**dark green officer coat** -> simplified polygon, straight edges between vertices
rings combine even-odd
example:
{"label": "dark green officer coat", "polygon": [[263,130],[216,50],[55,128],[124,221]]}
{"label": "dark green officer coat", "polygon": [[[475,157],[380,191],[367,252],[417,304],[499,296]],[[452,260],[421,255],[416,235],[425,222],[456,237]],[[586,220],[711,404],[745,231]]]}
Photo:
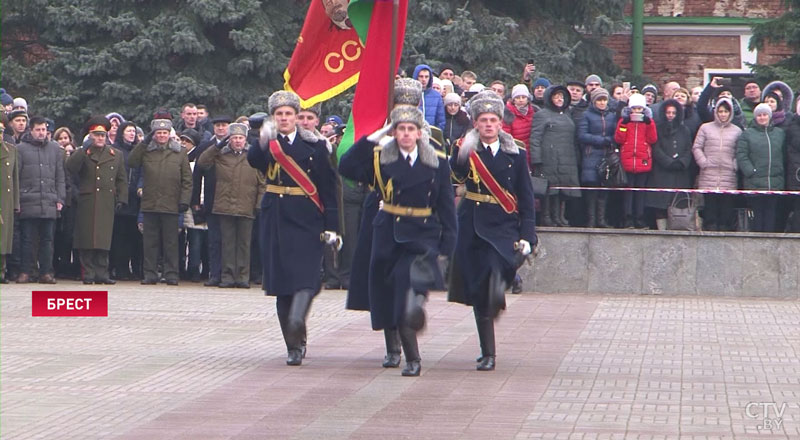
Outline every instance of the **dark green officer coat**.
{"label": "dark green officer coat", "polygon": [[79,177],[79,194],[74,235],[74,249],[95,249],[110,250],[116,202],[128,203],[127,179],[122,152],[109,146],[100,148],[92,146],[85,149],[77,149],[66,161],[66,169]]}
{"label": "dark green officer coat", "polygon": [[2,179],[0,186],[0,254],[11,254],[12,250],[14,221],[14,211],[19,209],[19,184],[17,154],[16,147],[10,143],[2,142],[2,147],[0,147],[0,179]]}

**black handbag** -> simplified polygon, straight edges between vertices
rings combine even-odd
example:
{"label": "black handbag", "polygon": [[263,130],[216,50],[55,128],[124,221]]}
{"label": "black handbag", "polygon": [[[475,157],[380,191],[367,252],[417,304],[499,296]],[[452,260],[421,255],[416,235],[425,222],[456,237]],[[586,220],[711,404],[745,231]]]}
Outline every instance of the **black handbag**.
{"label": "black handbag", "polygon": [[549,183],[547,179],[541,176],[531,175],[531,180],[533,188],[534,196],[546,196],[548,191]]}
{"label": "black handbag", "polygon": [[620,157],[618,151],[613,151],[605,154],[596,167],[599,177],[601,186],[606,187],[625,187],[627,184],[627,179],[626,174],[622,166]]}

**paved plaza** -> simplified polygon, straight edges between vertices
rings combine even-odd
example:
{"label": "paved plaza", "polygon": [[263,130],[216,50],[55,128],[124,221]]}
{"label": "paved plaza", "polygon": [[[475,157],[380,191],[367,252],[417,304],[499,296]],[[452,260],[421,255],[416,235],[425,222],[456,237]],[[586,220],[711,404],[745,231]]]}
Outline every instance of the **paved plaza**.
{"label": "paved plaza", "polygon": [[[796,301],[757,298],[557,295],[524,294],[507,296],[509,307],[497,324],[498,360],[495,372],[477,372],[474,368],[479,349],[471,308],[446,302],[444,292],[433,292],[427,307],[429,325],[420,337],[423,370],[419,378],[400,377],[400,370],[380,368],[384,353],[382,333],[370,331],[368,313],[344,310],[345,292],[324,290],[314,302],[309,319],[309,352],[301,367],[286,367],[284,346],[271,298],[256,289],[213,289],[186,282],[174,287],[121,283],[110,288],[108,318],[31,318],[31,289],[48,290],[42,285],[3,285],[0,297],[0,436],[4,439],[557,439],[713,439],[800,438],[800,308]],[[81,290],[83,285],[61,281],[57,289]]]}

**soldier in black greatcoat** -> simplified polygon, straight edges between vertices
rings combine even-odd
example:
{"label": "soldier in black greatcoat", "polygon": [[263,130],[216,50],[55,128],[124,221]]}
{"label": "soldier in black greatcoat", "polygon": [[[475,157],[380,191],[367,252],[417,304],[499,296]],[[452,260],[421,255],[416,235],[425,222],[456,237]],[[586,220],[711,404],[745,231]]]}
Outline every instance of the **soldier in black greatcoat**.
{"label": "soldier in black greatcoat", "polygon": [[[349,236],[345,236],[345,240],[356,241],[348,286],[348,292],[346,308],[353,310],[370,310],[369,273],[372,246],[373,222],[378,211],[378,205],[381,197],[379,188],[375,187],[374,182],[368,182],[371,188],[371,192],[367,194],[363,203],[359,228],[356,235],[351,232]],[[362,137],[340,158],[339,169],[340,175],[348,179],[355,180],[361,173],[360,162],[352,158],[354,151],[358,151],[362,148],[370,148],[381,141],[381,137],[388,133],[388,129],[383,132],[378,132],[368,137]],[[394,106],[407,105],[418,106],[422,98],[422,86],[419,81],[409,78],[399,78],[394,85]],[[383,363],[383,367],[390,368],[399,367],[401,351],[400,339],[397,327],[386,327],[384,331],[387,353]],[[441,144],[437,144],[435,138],[430,132],[430,128],[426,121],[423,131],[430,137],[432,145],[438,150],[443,151]],[[387,142],[391,139],[387,136],[383,138]],[[369,145],[359,147],[363,142]]]}
{"label": "soldier in black greatcoat", "polygon": [[321,289],[320,274],[324,244],[342,243],[338,232],[338,218],[335,192],[336,176],[329,159],[329,154],[325,141],[297,125],[297,115],[300,110],[299,96],[291,92],[279,91],[271,95],[268,102],[271,119],[262,122],[259,141],[249,149],[247,158],[250,165],[266,175],[267,191],[262,200],[259,220],[264,280],[263,287],[267,295],[276,296],[277,313],[288,351],[287,365],[300,365],[305,354],[306,319],[313,298]]}
{"label": "soldier in black greatcoat", "polygon": [[450,162],[455,178],[466,183],[466,193],[458,208],[459,230],[449,289],[449,300],[473,306],[482,351],[477,368],[481,371],[495,370],[495,355],[494,320],[505,305],[505,290],[512,283],[516,271],[523,258],[530,253],[536,244],[534,199],[525,150],[518,148],[511,136],[501,130],[503,103],[493,92],[482,92],[470,100],[470,111],[475,127],[455,146]]}
{"label": "soldier in black greatcoat", "polygon": [[[401,375],[416,376],[420,374],[420,360],[416,334],[424,325],[424,312],[422,307],[429,289],[443,289],[443,281],[438,262],[440,258],[448,260],[455,248],[456,226],[454,195],[450,180],[450,170],[447,160],[431,144],[424,127],[424,118],[416,106],[400,105],[393,110],[390,117],[393,137],[376,148],[387,129],[380,130],[362,142],[357,143],[340,163],[340,172],[355,180],[375,185],[380,195],[379,209],[372,224],[372,244],[369,271],[369,304],[373,330],[398,329],[407,364]],[[387,361],[399,364],[400,349],[387,337]]]}

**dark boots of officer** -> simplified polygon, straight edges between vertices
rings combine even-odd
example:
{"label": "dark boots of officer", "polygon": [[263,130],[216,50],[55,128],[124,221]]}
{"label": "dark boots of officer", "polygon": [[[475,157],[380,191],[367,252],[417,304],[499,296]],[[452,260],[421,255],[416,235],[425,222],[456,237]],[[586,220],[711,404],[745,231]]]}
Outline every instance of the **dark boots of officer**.
{"label": "dark boots of officer", "polygon": [[385,368],[395,368],[399,367],[401,359],[401,344],[399,331],[395,328],[389,329],[384,329],[384,334],[387,354],[382,365]]}
{"label": "dark boots of officer", "polygon": [[491,371],[495,369],[495,346],[494,321],[492,317],[488,315],[488,311],[474,305],[473,309],[480,342],[481,351],[481,355],[477,360],[478,364],[476,368],[479,371]]}
{"label": "dark boots of officer", "polygon": [[306,337],[306,320],[310,305],[314,295],[313,291],[306,289],[297,292],[292,296],[278,296],[276,303],[278,318],[287,348],[288,355],[286,360],[287,365],[296,366],[301,365],[305,355]]}
{"label": "dark boots of officer", "polygon": [[399,335],[402,346],[402,349],[405,354],[406,360],[406,366],[402,371],[402,376],[420,376],[421,365],[420,362],[421,360],[418,347],[417,338],[417,331],[405,325],[401,325],[399,329]]}

